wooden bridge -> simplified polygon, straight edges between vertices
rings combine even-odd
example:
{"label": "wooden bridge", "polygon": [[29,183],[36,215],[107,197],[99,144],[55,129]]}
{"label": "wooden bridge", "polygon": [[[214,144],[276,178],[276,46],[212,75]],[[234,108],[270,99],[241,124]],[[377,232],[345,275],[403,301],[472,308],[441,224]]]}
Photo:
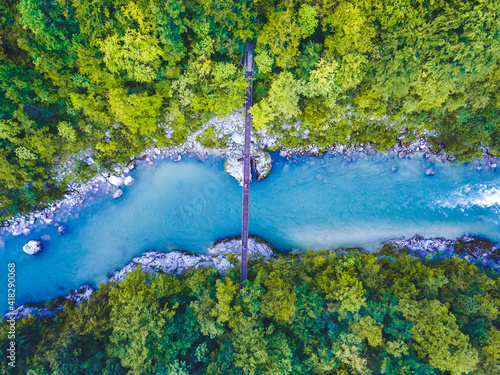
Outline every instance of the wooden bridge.
{"label": "wooden bridge", "polygon": [[249,203],[249,188],[251,175],[250,162],[251,134],[251,115],[249,111],[252,105],[252,100],[253,60],[253,53],[254,43],[247,42],[245,46],[245,74],[248,84],[246,95],[245,114],[245,125],[244,148],[243,177],[243,194],[242,217],[242,244],[241,277],[241,286],[243,286],[246,279],[247,279],[248,257],[247,251],[248,247]]}

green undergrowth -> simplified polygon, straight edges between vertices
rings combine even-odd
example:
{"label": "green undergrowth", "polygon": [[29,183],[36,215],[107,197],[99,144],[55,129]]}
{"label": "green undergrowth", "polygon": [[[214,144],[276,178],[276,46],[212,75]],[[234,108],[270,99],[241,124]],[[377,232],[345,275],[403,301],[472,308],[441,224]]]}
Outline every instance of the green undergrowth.
{"label": "green undergrowth", "polygon": [[[17,367],[14,371],[2,362],[1,373],[14,374],[274,374],[497,374],[500,370],[500,278],[458,258],[425,261],[385,249],[384,256],[351,250],[346,253],[324,252],[281,256],[271,260],[252,258],[249,263],[249,279],[240,290],[238,267],[222,275],[210,268],[191,270],[179,275],[146,273],[137,269],[120,282],[104,284],[85,302],[78,306],[69,301],[55,318],[24,319],[17,323]],[[6,336],[10,326],[5,321],[0,329],[0,349],[6,353],[9,342]]]}
{"label": "green undergrowth", "polygon": [[[418,1],[414,0],[256,0],[244,1],[222,0],[94,0],[91,7],[83,0],[0,0],[0,212],[0,219],[45,206],[64,195],[68,181],[58,182],[53,175],[70,156],[89,150],[93,153],[95,170],[105,169],[116,163],[126,164],[149,146],[165,147],[178,145],[214,116],[223,117],[243,107],[247,88],[242,57],[246,41],[255,42],[252,119],[254,130],[264,129],[282,138],[280,146],[300,148],[314,144],[323,149],[335,144],[372,143],[377,150],[386,150],[400,141],[402,134],[406,143],[426,134],[435,151],[443,150],[463,161],[480,157],[486,147],[493,154],[499,154],[500,5],[497,0]],[[207,131],[199,139],[207,147],[222,147],[225,142]],[[86,180],[93,172],[83,165],[76,165],[74,181]],[[285,130],[284,124],[301,124],[300,132]],[[302,139],[303,130],[309,130],[309,138]]]}

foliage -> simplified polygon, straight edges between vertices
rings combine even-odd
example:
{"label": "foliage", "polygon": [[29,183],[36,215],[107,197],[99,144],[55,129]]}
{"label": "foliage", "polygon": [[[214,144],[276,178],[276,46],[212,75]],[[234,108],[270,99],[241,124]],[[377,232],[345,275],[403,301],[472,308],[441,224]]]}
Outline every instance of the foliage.
{"label": "foliage", "polygon": [[[243,107],[247,83],[240,62],[246,41],[255,41],[254,106],[252,110],[255,127],[277,135],[281,146],[304,147],[314,143],[322,148],[336,144],[372,143],[379,150],[386,150],[399,141],[398,137],[404,130],[407,140],[426,134],[436,150],[442,149],[464,160],[479,157],[487,146],[492,154],[500,154],[500,96],[498,82],[500,78],[500,6],[497,0],[466,1],[366,0],[253,0],[242,2],[223,0],[64,0],[47,2],[39,0],[0,0],[0,216],[5,217],[39,207],[62,196],[68,181],[55,180],[54,173],[71,155],[90,149],[97,164],[103,167],[125,162],[155,142],[162,147],[178,144],[214,115],[223,116]],[[299,124],[310,132],[307,140],[283,129],[284,122]],[[210,147],[219,147],[219,140],[203,134],[203,143]],[[166,136],[162,122],[166,117],[173,132]],[[90,175],[77,173],[77,178],[86,179]]]}
{"label": "foliage", "polygon": [[[458,258],[423,262],[404,253],[392,254],[392,259],[355,251],[344,253],[310,251],[302,255],[281,256],[271,261],[250,260],[248,283],[240,290],[238,267],[220,276],[215,269],[193,269],[180,275],[147,273],[137,269],[119,282],[104,284],[86,301],[77,306],[69,301],[54,318],[24,319],[16,324],[18,345],[24,349],[18,353],[17,369],[13,370],[3,362],[2,373],[75,374],[307,374],[323,373],[364,374],[376,373],[389,374],[497,374],[500,367],[500,278]],[[0,347],[6,353],[9,343],[9,323],[4,321],[0,328]]]}

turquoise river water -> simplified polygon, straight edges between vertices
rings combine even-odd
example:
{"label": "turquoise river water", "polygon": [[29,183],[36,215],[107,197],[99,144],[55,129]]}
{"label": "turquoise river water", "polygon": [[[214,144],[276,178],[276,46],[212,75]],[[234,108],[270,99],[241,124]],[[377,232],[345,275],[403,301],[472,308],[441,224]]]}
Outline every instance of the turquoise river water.
{"label": "turquoise river water", "polygon": [[[466,234],[483,236],[500,242],[500,171],[486,167],[478,171],[474,166],[451,162],[432,161],[419,155],[401,160],[387,154],[365,155],[360,153],[349,163],[343,156],[301,157],[288,161],[274,153],[272,173],[264,181],[252,183],[250,193],[250,232],[263,238],[279,250],[301,250],[359,246],[371,249],[391,238],[410,237],[417,234],[427,237],[439,236],[453,238]],[[125,189],[122,197],[116,201],[108,194],[98,194],[87,198],[84,205],[74,210],[65,224],[70,230],[61,236],[53,226],[37,225],[30,235],[15,237],[7,235],[0,237],[0,276],[5,287],[0,289],[0,310],[7,310],[7,263],[16,262],[16,304],[48,300],[86,283],[96,286],[106,281],[109,274],[125,265],[134,257],[148,250],[170,251],[176,249],[199,253],[204,252],[216,239],[239,235],[241,223],[241,189],[233,178],[223,172],[223,159],[211,159],[201,162],[194,158],[184,158],[183,162],[159,161],[153,166],[139,165],[132,173],[136,181],[133,186]],[[42,252],[34,257],[24,253],[21,248],[29,239],[39,239],[46,234]],[[436,172],[434,176],[425,176],[425,170],[432,166]]]}

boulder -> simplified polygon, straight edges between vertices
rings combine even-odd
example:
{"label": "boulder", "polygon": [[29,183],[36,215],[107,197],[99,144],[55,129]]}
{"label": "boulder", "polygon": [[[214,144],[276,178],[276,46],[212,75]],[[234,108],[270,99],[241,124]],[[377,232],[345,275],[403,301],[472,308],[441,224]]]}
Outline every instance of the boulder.
{"label": "boulder", "polygon": [[88,299],[94,292],[94,290],[90,285],[86,284],[81,286],[80,287],[80,288],[75,290],[71,290],[69,293],[64,296],[66,300],[70,300],[75,301],[77,305],[83,300],[88,300]]}
{"label": "boulder", "polygon": [[[231,238],[218,241],[212,247],[208,249],[209,254],[192,254],[181,251],[174,251],[167,253],[152,251],[144,253],[142,256],[136,257],[131,262],[121,269],[115,272],[109,279],[110,282],[122,280],[129,273],[140,267],[144,271],[153,273],[156,272],[175,273],[179,274],[188,269],[208,267],[215,267],[220,273],[224,273],[228,269],[235,267],[226,256],[231,254],[241,261],[241,238]],[[272,257],[274,253],[271,247],[261,239],[253,237],[249,238],[248,251],[248,256],[262,256],[268,258]]]}
{"label": "boulder", "polygon": [[[239,256],[240,259],[241,249],[241,237],[237,238],[231,238],[225,239],[218,241],[208,249],[209,255],[213,257],[219,257],[231,254]],[[272,257],[274,254],[272,247],[263,240],[259,238],[250,237],[248,241],[248,255],[252,255],[261,256],[268,258]]]}
{"label": "boulder", "polygon": [[110,282],[114,281],[118,281],[125,277],[127,273],[132,272],[140,266],[143,271],[154,273],[160,271],[165,273],[170,272],[179,274],[186,269],[202,267],[210,267],[214,264],[209,256],[201,254],[191,254],[179,251],[173,251],[169,253],[151,251],[143,254],[142,256],[136,257],[128,264],[120,270],[115,272],[109,279]]}
{"label": "boulder", "polygon": [[122,186],[124,181],[123,182],[123,178],[118,176],[110,176],[108,180],[112,185],[118,186]]}
{"label": "boulder", "polygon": [[[11,318],[17,319],[28,318],[30,315],[36,318],[45,316],[52,317],[54,316],[55,311],[50,311],[49,309],[35,306],[30,305],[32,304],[28,304],[26,305],[22,305],[16,308],[16,309],[5,314],[5,319],[13,319]],[[61,307],[59,310],[63,309]]]}
{"label": "boulder", "polygon": [[230,155],[226,160],[224,167],[226,173],[230,174],[233,178],[234,177],[240,186],[243,186],[243,159],[242,155]]}
{"label": "boulder", "polygon": [[42,250],[41,241],[37,240],[29,240],[23,247],[23,251],[31,255],[34,255],[38,253]]}
{"label": "boulder", "polygon": [[120,189],[118,189],[112,194],[114,195],[112,195],[114,199],[117,199],[121,197],[123,193],[124,192]]}
{"label": "boulder", "polygon": [[127,186],[131,186],[134,182],[135,181],[133,177],[131,176],[127,176],[124,180],[124,185]]}
{"label": "boulder", "polygon": [[61,235],[65,233],[67,229],[65,226],[61,225],[59,226],[58,227],[58,233]]}
{"label": "boulder", "polygon": [[435,170],[432,168],[428,168],[425,172],[425,173],[427,176],[431,176],[435,174]]}
{"label": "boulder", "polygon": [[236,132],[234,132],[231,138],[234,143],[241,145],[244,143],[244,139],[242,135]]}
{"label": "boulder", "polygon": [[260,152],[257,156],[253,157],[252,160],[253,167],[255,171],[257,181],[261,181],[266,178],[269,174],[271,170],[272,166],[272,160],[269,154],[270,153]]}
{"label": "boulder", "polygon": [[417,251],[421,251],[424,253],[433,253],[443,251],[451,250],[453,247],[454,241],[439,237],[437,238],[426,238],[417,235],[409,239],[392,239],[386,242],[387,245],[392,246],[397,250],[400,250],[406,248],[413,252]]}

